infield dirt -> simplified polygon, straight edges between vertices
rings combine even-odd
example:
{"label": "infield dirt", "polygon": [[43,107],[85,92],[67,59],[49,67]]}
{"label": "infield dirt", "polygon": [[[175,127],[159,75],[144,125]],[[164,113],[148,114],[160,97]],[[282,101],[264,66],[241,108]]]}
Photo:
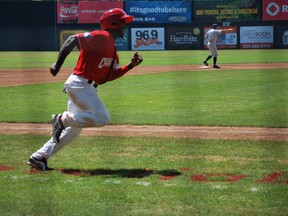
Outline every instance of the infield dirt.
{"label": "infield dirt", "polygon": [[[221,139],[241,139],[264,140],[283,140],[288,141],[288,128],[266,128],[236,127],[209,127],[187,126],[152,126],[144,125],[140,126],[126,125],[109,125],[102,128],[85,128],[82,133],[84,135],[123,136],[144,136],[167,137],[188,138]],[[0,87],[7,86],[17,86],[29,84],[35,84],[55,82],[64,82],[74,69],[69,68],[62,68],[59,74],[55,77],[49,74],[49,69],[41,68],[35,68],[33,69],[13,69],[0,70]],[[42,134],[49,135],[51,130],[51,126],[46,124],[0,123],[0,133],[5,134]],[[154,73],[159,73],[177,71],[195,71],[216,70],[211,68],[203,69],[199,68],[203,65],[172,65],[167,66],[141,66],[128,72],[127,75],[136,75]],[[284,68],[288,68],[288,63],[267,63],[263,64],[229,64],[221,65],[221,70],[267,69]]]}
{"label": "infield dirt", "polygon": [[[55,77],[50,74],[48,68],[34,68],[32,69],[5,69],[0,70],[0,86],[16,86],[30,84],[42,83],[59,82],[63,81],[64,82],[73,71],[73,68],[62,68],[60,72]],[[161,73],[177,71],[195,71],[220,70],[218,69],[214,69],[210,67],[205,69],[201,69],[201,65],[169,65],[163,66],[140,66],[128,72],[125,76],[130,75],[141,75],[146,74]],[[263,64],[225,64],[221,65],[221,70],[242,70],[263,69],[288,68],[288,63],[267,63]]]}

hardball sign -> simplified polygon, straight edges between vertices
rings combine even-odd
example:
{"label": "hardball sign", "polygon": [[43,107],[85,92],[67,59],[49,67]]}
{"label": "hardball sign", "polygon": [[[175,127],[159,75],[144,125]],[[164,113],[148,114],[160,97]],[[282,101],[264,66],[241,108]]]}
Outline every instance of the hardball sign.
{"label": "hardball sign", "polygon": [[185,27],[178,27],[180,28],[170,27],[172,28],[167,28],[167,31],[165,35],[166,37],[166,42],[167,46],[166,49],[171,50],[176,50],[195,49],[199,49],[201,46],[201,39],[202,39],[200,30],[199,28]]}
{"label": "hardball sign", "polygon": [[288,0],[263,0],[263,4],[262,11],[263,20],[267,21],[272,20],[288,20]]}

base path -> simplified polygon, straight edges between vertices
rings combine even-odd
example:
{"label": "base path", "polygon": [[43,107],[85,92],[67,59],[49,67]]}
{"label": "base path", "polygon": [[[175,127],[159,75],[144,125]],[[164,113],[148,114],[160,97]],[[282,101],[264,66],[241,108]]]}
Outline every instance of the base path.
{"label": "base path", "polygon": [[[31,69],[0,69],[0,86],[17,86],[29,84],[57,82],[64,82],[73,71],[73,68],[62,68],[60,72],[55,77],[51,75],[48,68],[35,68]],[[180,71],[214,71],[216,70],[210,67],[206,68],[202,68],[203,65],[160,65],[158,66],[140,66],[133,69],[126,74],[129,75],[137,75],[148,74],[169,72]],[[265,63],[261,64],[226,64],[220,65],[222,70],[244,70],[263,69],[288,68],[288,63]],[[220,69],[215,69],[218,71]]]}
{"label": "base path", "polygon": [[[288,141],[288,128],[262,128],[240,127],[209,127],[187,126],[150,126],[144,125],[140,126],[126,125],[109,125],[101,128],[87,128],[83,129],[82,135],[91,136],[141,136],[187,138],[216,139],[222,139],[241,140],[245,139],[252,140],[279,140]],[[0,87],[7,86],[17,86],[29,84],[59,82],[64,82],[74,69],[69,68],[62,68],[58,75],[54,77],[50,74],[48,68],[35,68],[33,69],[4,69],[0,70]],[[45,124],[29,124],[7,123],[0,123],[0,134],[36,134],[49,135],[51,132],[51,125]],[[134,75],[158,73],[177,71],[200,71],[215,70],[210,67],[208,68],[201,69],[202,65],[169,65],[167,66],[140,66],[128,72],[127,75]],[[220,70],[240,70],[263,69],[288,68],[288,63],[264,63],[262,64],[222,64]]]}
{"label": "base path", "polygon": [[[197,126],[153,126],[143,125],[139,126],[131,125],[109,125],[99,128],[84,128],[81,135],[88,136],[133,136],[156,137],[179,138],[188,138],[211,139],[241,140],[267,140],[288,141],[288,128],[262,128],[240,127],[219,127]],[[0,123],[0,134],[31,134],[50,135],[51,131],[51,124],[33,124],[11,123]]]}

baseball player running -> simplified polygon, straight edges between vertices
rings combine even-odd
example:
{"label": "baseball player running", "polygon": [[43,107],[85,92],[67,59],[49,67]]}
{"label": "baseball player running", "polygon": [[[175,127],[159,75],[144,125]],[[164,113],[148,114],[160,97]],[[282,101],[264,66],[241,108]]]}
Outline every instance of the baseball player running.
{"label": "baseball player running", "polygon": [[224,33],[232,31],[234,29],[220,29],[218,25],[217,24],[213,24],[211,29],[207,31],[207,32],[204,37],[206,42],[207,42],[207,46],[210,51],[210,53],[206,59],[203,63],[204,64],[207,66],[208,66],[208,62],[213,56],[213,68],[217,68],[215,69],[221,68],[216,64],[217,62],[218,53],[216,45],[218,38],[219,35]]}
{"label": "baseball player running", "polygon": [[50,68],[50,71],[53,76],[56,76],[69,53],[70,53],[76,45],[80,51],[77,64],[74,69],[74,73],[69,76],[64,85],[64,90],[68,95],[68,110],[60,114],[52,114],[52,138],[41,148],[32,154],[29,159],[28,163],[31,167],[41,171],[50,170],[47,164],[48,159],[77,137],[81,132],[82,128],[87,127],[100,127],[106,125],[110,122],[110,114],[106,107],[97,95],[97,86],[116,79],[120,77],[143,61],[141,56],[136,51],[133,55],[130,62],[126,65],[119,67],[119,58],[115,46],[115,42],[116,38],[124,36],[127,24],[131,22],[134,17],[126,14],[122,9],[115,8],[105,12],[100,19],[100,23],[102,30],[97,30],[90,32],[82,33],[71,36],[66,40],[60,49],[57,60]]}

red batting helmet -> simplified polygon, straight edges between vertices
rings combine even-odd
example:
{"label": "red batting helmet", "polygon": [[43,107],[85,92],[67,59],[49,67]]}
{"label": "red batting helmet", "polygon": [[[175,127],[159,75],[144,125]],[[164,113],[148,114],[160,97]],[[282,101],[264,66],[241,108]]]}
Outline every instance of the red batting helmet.
{"label": "red batting helmet", "polygon": [[125,24],[132,22],[132,21],[134,18],[135,17],[126,14],[125,11],[119,8],[115,8],[107,11],[101,16],[100,21],[101,28],[104,30],[109,29],[118,29],[122,27],[123,20],[124,22],[125,20]]}

